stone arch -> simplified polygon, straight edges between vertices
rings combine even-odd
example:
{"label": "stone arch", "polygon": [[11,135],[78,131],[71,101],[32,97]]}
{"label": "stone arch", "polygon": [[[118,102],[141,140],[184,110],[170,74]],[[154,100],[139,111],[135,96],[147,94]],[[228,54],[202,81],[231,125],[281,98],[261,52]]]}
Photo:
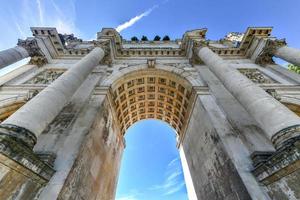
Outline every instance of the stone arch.
{"label": "stone arch", "polygon": [[136,122],[145,119],[156,119],[161,120],[167,123],[172,127],[173,127],[179,137],[183,135],[185,131],[195,98],[195,92],[191,83],[187,79],[169,71],[158,69],[149,69],[137,70],[124,74],[113,82],[110,87],[109,94],[109,98],[115,113],[115,117],[119,125],[120,130],[123,135],[130,126]]}
{"label": "stone arch", "polygon": [[[154,69],[170,72],[179,76],[185,79],[193,86],[203,86],[203,83],[198,73],[196,69],[190,66],[190,68],[194,69],[194,72],[189,71],[184,69],[184,66],[175,66],[171,64],[156,64]],[[140,64],[138,65],[122,67],[114,71],[101,82],[101,86],[109,86],[122,77],[127,74],[135,71],[142,70],[151,69],[145,64]],[[195,78],[195,73],[197,74],[196,76]]]}
{"label": "stone arch", "polygon": [[22,96],[17,96],[11,97],[4,99],[0,100],[0,122],[2,122],[15,112],[21,107],[28,101],[28,96],[26,95]]}
{"label": "stone arch", "polygon": [[300,98],[293,96],[291,96],[283,95],[280,100],[281,103],[283,104],[293,112],[299,116],[300,116]]}

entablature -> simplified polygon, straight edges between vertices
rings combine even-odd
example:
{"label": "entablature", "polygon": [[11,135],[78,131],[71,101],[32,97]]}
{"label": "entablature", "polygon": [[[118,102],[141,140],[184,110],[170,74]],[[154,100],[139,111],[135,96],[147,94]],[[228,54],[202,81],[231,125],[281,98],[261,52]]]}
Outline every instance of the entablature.
{"label": "entablature", "polygon": [[269,38],[273,27],[249,27],[245,33],[235,33],[229,34],[224,38],[217,41],[213,41],[206,39],[206,34],[207,30],[206,28],[187,31],[182,38],[174,41],[129,41],[122,39],[121,35],[113,28],[104,28],[99,32],[97,34],[97,40],[89,41],[84,41],[76,37],[72,34],[68,35],[58,33],[55,28],[43,27],[32,27],[31,29],[35,37],[44,38],[49,38],[57,54],[57,58],[74,58],[81,57],[87,54],[96,46],[101,46],[109,49],[110,55],[110,60],[114,60],[126,58],[149,57],[168,57],[172,58],[176,57],[181,58],[187,58],[194,61],[193,56],[194,56],[193,49],[202,45],[206,45],[216,53],[225,58],[231,57],[232,59],[249,57],[248,53],[255,38]]}

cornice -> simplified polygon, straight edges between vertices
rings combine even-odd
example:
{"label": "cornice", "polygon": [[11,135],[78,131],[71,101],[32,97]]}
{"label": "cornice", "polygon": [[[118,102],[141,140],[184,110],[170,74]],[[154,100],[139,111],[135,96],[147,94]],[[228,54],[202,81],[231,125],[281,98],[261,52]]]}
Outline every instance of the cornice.
{"label": "cornice", "polygon": [[[104,28],[99,32],[97,34],[97,40],[91,41],[83,41],[81,46],[84,46],[81,48],[68,48],[63,44],[59,38],[60,37],[55,28],[35,27],[31,29],[35,37],[48,37],[51,41],[54,47],[58,53],[59,57],[69,58],[76,57],[81,57],[89,53],[95,46],[104,41],[109,44],[104,45],[110,50],[110,62],[117,59],[128,59],[140,57],[168,57],[173,58],[175,57],[192,59],[193,55],[193,49],[203,42],[213,51],[222,57],[245,58],[248,51],[255,37],[264,38],[269,38],[273,27],[249,27],[246,31],[242,40],[237,47],[233,47],[224,46],[222,47],[215,47],[214,44],[218,44],[222,45],[222,40],[218,41],[211,41],[206,39],[206,34],[207,30],[206,28],[187,31],[183,36],[181,40],[162,42],[155,42],[151,41],[147,42],[131,42],[123,40],[120,34],[115,29],[109,28]],[[133,47],[127,48],[123,47],[128,43],[133,45]],[[163,45],[169,43],[170,47]],[[147,46],[142,44],[152,44]],[[173,46],[179,46],[177,48]]]}

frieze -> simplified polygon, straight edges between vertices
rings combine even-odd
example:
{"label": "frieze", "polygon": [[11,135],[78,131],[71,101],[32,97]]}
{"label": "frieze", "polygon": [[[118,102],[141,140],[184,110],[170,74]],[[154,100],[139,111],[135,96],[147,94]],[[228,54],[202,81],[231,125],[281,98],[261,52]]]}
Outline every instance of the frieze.
{"label": "frieze", "polygon": [[24,83],[27,84],[49,84],[51,83],[64,73],[64,70],[56,70],[49,69],[45,70],[40,73],[33,78],[26,82]]}
{"label": "frieze", "polygon": [[260,71],[259,70],[254,68],[255,69],[251,68],[245,68],[241,69],[238,69],[240,72],[241,73],[249,79],[255,83],[260,84],[267,84],[276,83],[275,81],[265,75]]}

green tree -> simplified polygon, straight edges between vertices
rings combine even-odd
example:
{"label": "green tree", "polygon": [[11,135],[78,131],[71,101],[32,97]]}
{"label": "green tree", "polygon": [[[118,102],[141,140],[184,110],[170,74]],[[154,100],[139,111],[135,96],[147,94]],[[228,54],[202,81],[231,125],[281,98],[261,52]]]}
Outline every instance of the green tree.
{"label": "green tree", "polygon": [[148,41],[148,38],[147,37],[143,35],[141,39],[141,41]]}
{"label": "green tree", "polygon": [[300,74],[300,67],[292,64],[288,64],[288,69],[291,71],[293,71],[299,74]]}
{"label": "green tree", "polygon": [[170,37],[167,35],[165,36],[164,36],[162,40],[165,41],[170,41]]}
{"label": "green tree", "polygon": [[131,39],[131,41],[135,41],[136,42],[140,40],[135,36],[134,35]]}
{"label": "green tree", "polygon": [[160,41],[161,37],[157,35],[156,35],[153,40],[156,41]]}

